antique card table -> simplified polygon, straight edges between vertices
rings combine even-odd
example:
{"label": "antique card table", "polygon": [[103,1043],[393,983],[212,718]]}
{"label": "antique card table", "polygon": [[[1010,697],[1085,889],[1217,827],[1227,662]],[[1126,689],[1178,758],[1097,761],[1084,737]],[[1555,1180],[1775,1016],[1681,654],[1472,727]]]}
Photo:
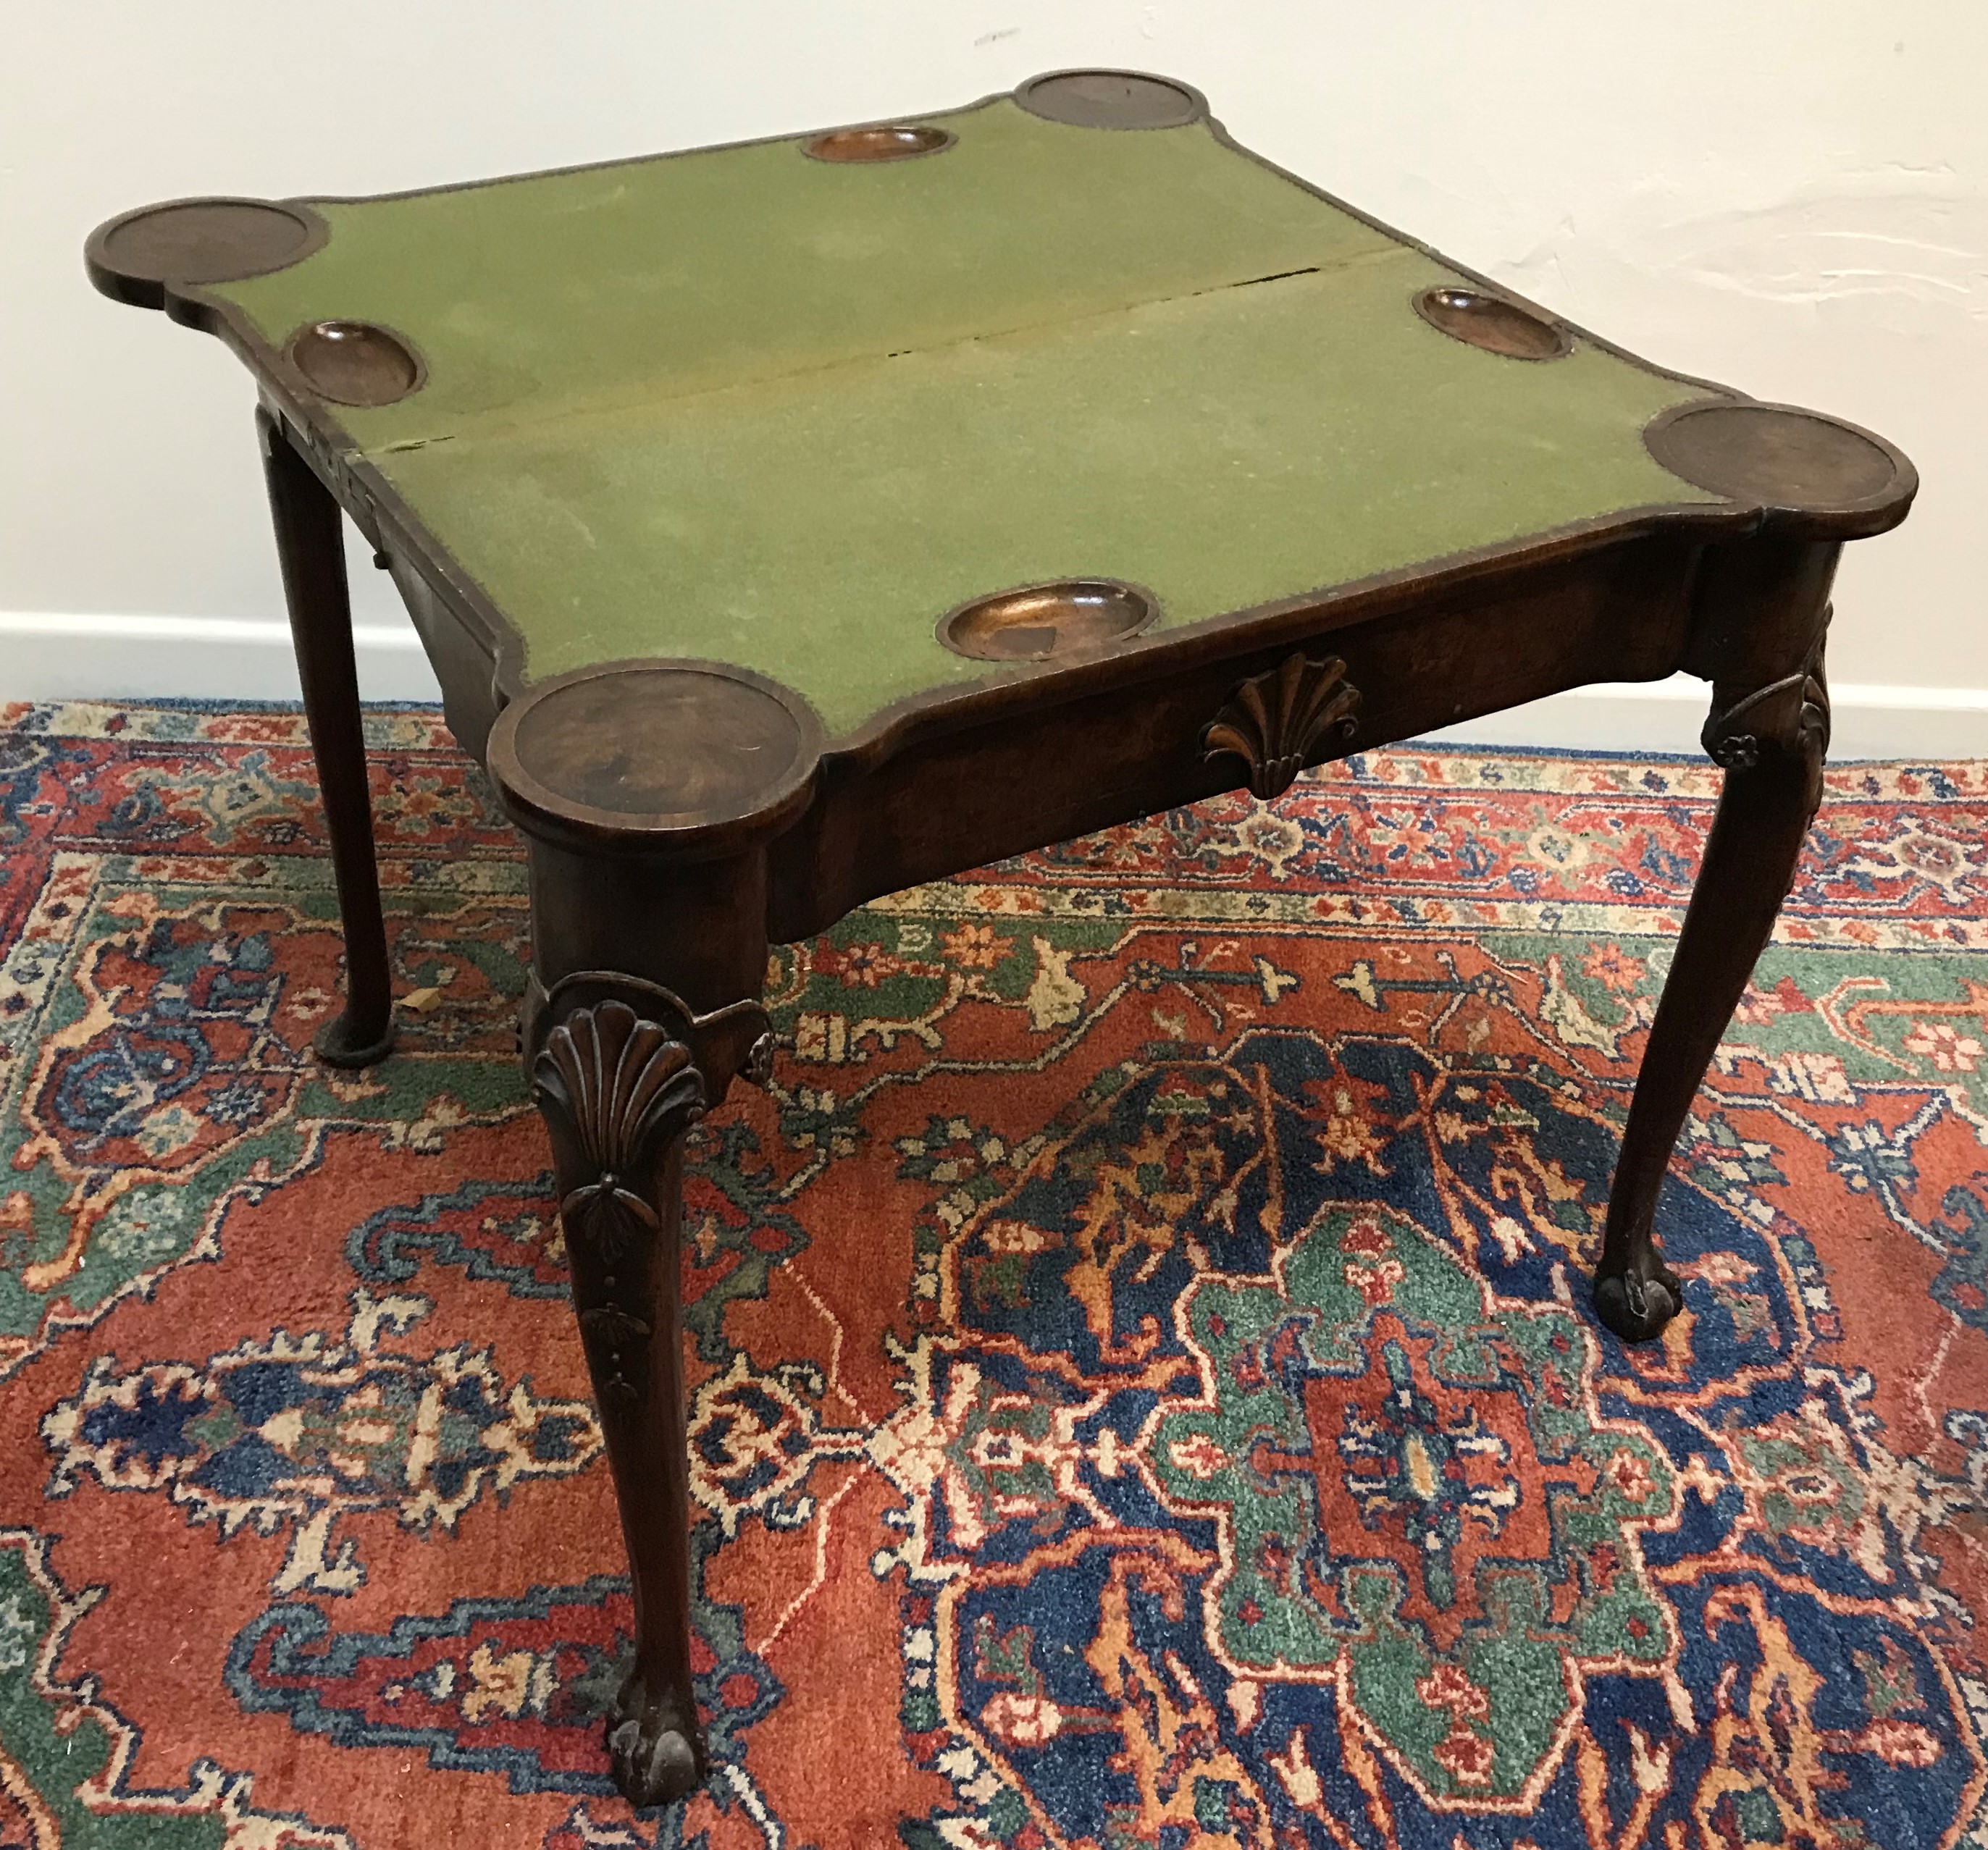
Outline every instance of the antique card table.
{"label": "antique card table", "polygon": [[638,1649],[607,1731],[617,1780],[637,1804],[681,1796],[705,1767],[689,1661],[677,1232],[682,1132],[739,1076],[763,1078],[772,1047],[759,996],[769,944],[810,936],[873,896],[1242,786],[1273,798],[1305,766],[1587,683],[1694,673],[1712,684],[1703,742],[1726,779],[1626,1126],[1594,1286],[1600,1318],[1625,1339],[1655,1335],[1680,1301],[1651,1234],[1659,1183],[1696,1089],[1771,928],[1817,799],[1829,720],[1821,653],[1840,543],[1895,525],[1917,485],[1905,457],[1867,432],[1660,370],[1518,299],[1236,147],[1187,85],[1130,73],[1062,72],[965,108],[896,122],[374,199],[178,201],[123,215],[92,235],[86,264],[100,289],[221,336],[248,365],[347,938],[347,1003],[319,1051],[342,1065],[381,1059],[393,1037],[339,519],[343,508],[394,575],[434,665],[454,733],[487,767],[529,846],[534,971],[522,1008],[522,1051],[550,1134],[579,1319],[610,1452],[635,1587]]}

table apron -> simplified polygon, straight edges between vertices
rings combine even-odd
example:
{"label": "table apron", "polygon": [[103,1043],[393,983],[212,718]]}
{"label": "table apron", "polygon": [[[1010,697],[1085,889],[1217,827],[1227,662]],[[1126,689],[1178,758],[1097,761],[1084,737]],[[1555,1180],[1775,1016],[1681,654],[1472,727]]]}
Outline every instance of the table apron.
{"label": "table apron", "polygon": [[1496,584],[1469,583],[1391,613],[1212,659],[1056,704],[1002,714],[985,724],[918,737],[874,763],[855,753],[825,759],[817,798],[799,823],[770,845],[769,936],[776,943],[809,937],[870,898],[1222,793],[1244,782],[1241,760],[1204,756],[1201,734],[1243,680],[1275,670],[1295,652],[1317,662],[1338,659],[1361,703],[1351,737],[1324,740],[1307,759],[1320,763],[1594,682],[1662,678],[1683,666],[1692,628],[1693,590],[1706,547],[1678,535],[1654,535],[1552,564]]}

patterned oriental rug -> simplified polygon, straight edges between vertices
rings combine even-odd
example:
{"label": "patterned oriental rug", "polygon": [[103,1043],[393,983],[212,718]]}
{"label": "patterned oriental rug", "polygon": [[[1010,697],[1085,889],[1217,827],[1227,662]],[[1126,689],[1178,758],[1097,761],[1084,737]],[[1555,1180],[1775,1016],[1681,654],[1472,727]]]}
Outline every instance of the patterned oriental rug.
{"label": "patterned oriental rug", "polygon": [[1584,1286],[1633,1077],[1716,789],[1700,763],[1399,750],[1352,758],[1266,809],[1236,798],[894,897],[773,958],[777,1071],[699,1127],[687,1227],[699,1656],[715,1775],[685,1810],[635,1816],[607,1784],[597,1719],[631,1622],[608,1475],[567,1302],[543,1136],[512,1052],[526,930],[517,845],[431,711],[374,712],[375,788],[403,1011],[400,1052],[372,1073],[332,1072],[305,1051],[334,999],[340,947],[302,723],[292,711],[60,706],[0,712],[0,1845],[247,1850],[818,1846],[1684,1850],[1766,1845],[1904,1849],[1988,1842],[1988,766],[1838,768],[1800,883],[1686,1134],[1661,1217],[1687,1307],[1659,1345],[1627,1351],[1592,1319]]}

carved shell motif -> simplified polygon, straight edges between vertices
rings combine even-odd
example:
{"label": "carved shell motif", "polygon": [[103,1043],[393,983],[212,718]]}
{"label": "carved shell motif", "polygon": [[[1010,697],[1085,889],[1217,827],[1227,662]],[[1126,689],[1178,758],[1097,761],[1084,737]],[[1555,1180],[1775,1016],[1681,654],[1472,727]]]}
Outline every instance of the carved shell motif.
{"label": "carved shell motif", "polygon": [[1764,739],[1787,752],[1819,757],[1826,752],[1830,731],[1830,702],[1819,663],[1812,663],[1797,673],[1763,687],[1708,717],[1700,738],[1704,748],[1716,763],[1726,768],[1748,769],[1759,764]]}
{"label": "carved shell motif", "polygon": [[1226,755],[1241,758],[1247,768],[1247,785],[1259,799],[1268,800],[1282,794],[1328,738],[1348,739],[1356,729],[1362,696],[1346,677],[1345,663],[1336,657],[1315,661],[1297,651],[1274,669],[1242,681],[1201,735],[1204,758],[1210,761]]}
{"label": "carved shell motif", "polygon": [[1804,771],[1806,818],[1812,822],[1823,795],[1823,765],[1831,734],[1830,702],[1819,644],[1803,669],[1711,713],[1702,734],[1702,743],[1714,761],[1729,771],[1749,771],[1759,765],[1769,748],[1781,758],[1793,760]]}
{"label": "carved shell motif", "polygon": [[553,1029],[533,1066],[534,1089],[545,1111],[564,1193],[560,1210],[570,1232],[595,1242],[610,1261],[628,1237],[659,1225],[651,1197],[654,1165],[664,1143],[703,1113],[705,1089],[687,1046],[623,1003],[612,1001],[577,1011]]}

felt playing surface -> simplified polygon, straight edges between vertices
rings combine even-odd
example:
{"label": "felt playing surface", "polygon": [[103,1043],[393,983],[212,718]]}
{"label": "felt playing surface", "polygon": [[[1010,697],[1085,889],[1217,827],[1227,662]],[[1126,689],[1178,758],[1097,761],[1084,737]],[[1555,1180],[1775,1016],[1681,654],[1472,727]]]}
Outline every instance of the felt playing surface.
{"label": "felt playing surface", "polygon": [[626,656],[686,656],[741,663],[785,681],[845,733],[894,700],[987,673],[938,643],[937,619],[976,595],[1066,576],[1113,576],[1151,590],[1165,629],[1643,506],[1707,499],[1655,464],[1639,436],[1651,416],[1702,391],[1584,342],[1565,360],[1523,361],[1466,346],[1424,323],[1412,299],[1456,273],[1221,143],[1205,125],[1132,133],[1044,122],[1004,100],[938,117],[957,145],[904,162],[840,166],[809,159],[796,139],[390,199],[323,205],[330,241],[292,269],[221,289],[273,346],[320,319],[368,319],[395,330],[421,353],[427,382],[397,404],[337,412],[358,447],[522,636],[531,678]]}

